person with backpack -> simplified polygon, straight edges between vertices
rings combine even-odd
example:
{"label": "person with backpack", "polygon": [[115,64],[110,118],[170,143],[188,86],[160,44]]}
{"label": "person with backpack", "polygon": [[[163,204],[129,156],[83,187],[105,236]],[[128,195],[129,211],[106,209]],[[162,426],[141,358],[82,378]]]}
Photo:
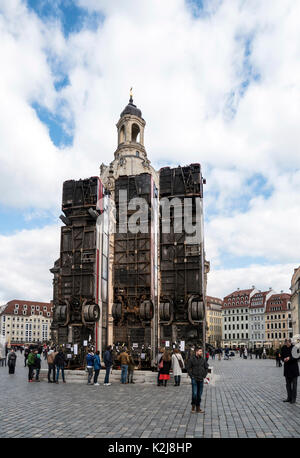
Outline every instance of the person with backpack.
{"label": "person with backpack", "polygon": [[[55,348],[51,348],[48,353],[47,355],[48,371],[48,383],[55,383],[55,367],[54,360],[58,352],[56,352]],[[53,372],[53,382],[51,379],[51,372]]]}
{"label": "person with backpack", "polygon": [[94,385],[99,386],[98,379],[99,374],[101,367],[100,355],[100,351],[96,351],[96,352],[94,356],[94,362],[93,360],[94,368]]}
{"label": "person with backpack", "polygon": [[59,374],[60,370],[61,371],[63,382],[63,383],[67,383],[65,381],[64,373],[65,363],[65,357],[63,351],[60,349],[54,359],[54,363],[56,367],[56,382],[54,383],[58,384]]}
{"label": "person with backpack", "polygon": [[41,354],[36,351],[35,352],[35,357],[34,368],[36,372],[35,375],[35,380],[36,382],[40,382],[39,377],[40,370],[41,366]]}
{"label": "person with backpack", "polygon": [[33,349],[30,349],[29,352],[27,360],[28,372],[28,382],[33,382],[33,375],[35,364],[35,355]]}
{"label": "person with backpack", "polygon": [[174,383],[174,386],[180,386],[181,377],[182,373],[182,369],[184,368],[184,362],[181,354],[179,350],[180,349],[175,348],[173,352],[172,359],[172,367],[175,385]]}

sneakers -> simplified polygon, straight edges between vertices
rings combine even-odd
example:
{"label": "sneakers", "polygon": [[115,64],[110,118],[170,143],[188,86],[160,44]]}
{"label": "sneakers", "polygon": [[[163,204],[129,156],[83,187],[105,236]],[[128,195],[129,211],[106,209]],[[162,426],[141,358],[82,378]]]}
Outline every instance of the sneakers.
{"label": "sneakers", "polygon": [[112,384],[110,383],[105,383],[102,385],[106,386],[110,386]]}
{"label": "sneakers", "polygon": [[94,386],[99,386],[99,383],[94,383]]}

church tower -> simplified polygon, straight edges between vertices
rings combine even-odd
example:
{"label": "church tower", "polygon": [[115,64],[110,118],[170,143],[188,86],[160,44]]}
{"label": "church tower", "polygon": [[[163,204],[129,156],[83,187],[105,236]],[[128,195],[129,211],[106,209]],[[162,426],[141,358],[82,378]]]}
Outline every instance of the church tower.
{"label": "church tower", "polygon": [[113,192],[114,190],[114,181],[120,176],[127,176],[138,175],[142,173],[147,173],[151,174],[157,187],[159,181],[157,173],[150,164],[144,144],[144,132],[146,123],[142,116],[142,112],[133,102],[132,92],[130,92],[130,97],[129,102],[120,115],[120,119],[116,125],[118,136],[118,146],[114,153],[114,160],[107,166],[103,164],[100,167],[100,175],[105,187]]}

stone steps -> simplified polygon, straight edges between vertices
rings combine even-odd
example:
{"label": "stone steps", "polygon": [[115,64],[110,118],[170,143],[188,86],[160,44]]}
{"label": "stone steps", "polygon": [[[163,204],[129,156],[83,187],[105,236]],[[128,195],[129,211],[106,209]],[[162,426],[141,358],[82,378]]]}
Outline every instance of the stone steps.
{"label": "stone steps", "polygon": [[[147,371],[143,371],[135,370],[134,373],[133,379],[136,384],[150,384],[152,385],[157,383],[157,372]],[[86,371],[80,370],[65,370],[65,378],[66,382],[71,383],[87,383],[88,375]],[[121,374],[121,370],[113,370],[109,378],[110,383],[120,383]],[[181,377],[181,384],[191,384],[190,378],[187,373],[183,373]],[[48,369],[40,369],[40,381],[47,381]],[[98,383],[103,384],[105,375],[105,369],[101,369],[98,379]],[[174,378],[172,373],[170,373],[170,379],[168,383],[174,384]],[[213,368],[210,368],[211,372],[210,379],[212,379],[213,372]],[[61,381],[61,372],[58,380]]]}

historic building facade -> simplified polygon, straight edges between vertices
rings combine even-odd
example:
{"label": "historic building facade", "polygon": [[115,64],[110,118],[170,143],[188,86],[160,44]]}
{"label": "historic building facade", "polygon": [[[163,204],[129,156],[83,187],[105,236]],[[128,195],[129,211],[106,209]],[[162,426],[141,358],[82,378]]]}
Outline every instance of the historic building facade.
{"label": "historic building facade", "polygon": [[223,299],[222,314],[222,346],[228,345],[233,348],[243,346],[249,346],[250,337],[249,320],[250,299],[259,291],[254,286],[250,289],[242,290],[238,289]]}
{"label": "historic building facade", "polygon": [[254,348],[258,348],[264,346],[265,338],[265,315],[266,303],[270,296],[276,293],[270,287],[269,291],[262,292],[260,291],[252,296],[250,300],[249,315],[249,341],[250,347]]}
{"label": "historic building facade", "polygon": [[222,337],[222,307],[223,303],[222,299],[216,298],[217,297],[206,296],[206,342],[214,346],[214,347],[218,347],[221,345]]}
{"label": "historic building facade", "polygon": [[274,294],[270,296],[266,303],[265,318],[265,329],[266,347],[278,348],[283,345],[284,339],[293,337],[292,325],[291,294],[281,292],[280,294]]}
{"label": "historic building facade", "polygon": [[291,281],[291,285],[290,289],[291,291],[291,303],[292,323],[293,335],[295,335],[300,334],[300,265],[299,267],[294,269],[294,272]]}
{"label": "historic building facade", "polygon": [[0,330],[1,334],[9,344],[25,344],[38,342],[42,342],[50,340],[50,330],[53,314],[53,308],[51,304],[42,302],[18,300],[11,300],[5,306],[0,315]]}

